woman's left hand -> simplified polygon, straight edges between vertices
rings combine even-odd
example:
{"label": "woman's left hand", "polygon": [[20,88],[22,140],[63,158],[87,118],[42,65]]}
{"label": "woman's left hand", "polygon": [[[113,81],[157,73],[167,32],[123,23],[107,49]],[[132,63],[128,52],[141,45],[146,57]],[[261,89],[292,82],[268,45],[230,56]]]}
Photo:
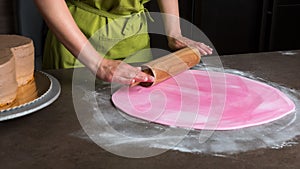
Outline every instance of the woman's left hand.
{"label": "woman's left hand", "polygon": [[168,37],[168,43],[169,47],[173,50],[177,50],[188,46],[195,47],[198,49],[201,55],[211,55],[213,50],[212,48],[205,44],[200,42],[197,42],[188,38],[181,36],[178,36],[174,37]]}

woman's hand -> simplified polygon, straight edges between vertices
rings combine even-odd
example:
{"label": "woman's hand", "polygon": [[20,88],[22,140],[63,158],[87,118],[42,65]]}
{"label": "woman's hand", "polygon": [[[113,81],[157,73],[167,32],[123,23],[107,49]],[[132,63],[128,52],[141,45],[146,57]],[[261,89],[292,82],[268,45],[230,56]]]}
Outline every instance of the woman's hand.
{"label": "woman's hand", "polygon": [[179,13],[178,0],[157,0],[161,11],[162,12],[166,14],[162,15],[163,17],[165,28],[166,35],[168,36],[168,44],[171,49],[175,50],[183,48],[189,46],[196,47],[199,51],[201,55],[205,55],[212,54],[212,48],[211,48],[203,43],[194,41],[188,38],[182,36],[181,32],[180,23]]}
{"label": "woman's hand", "polygon": [[185,37],[181,36],[178,36],[174,37],[168,37],[168,43],[169,47],[173,50],[177,50],[188,46],[194,47],[198,49],[201,55],[208,55],[212,54],[213,49],[207,45],[203,43],[195,41]]}
{"label": "woman's hand", "polygon": [[134,67],[124,62],[116,60],[103,59],[100,64],[97,73],[97,77],[101,79],[109,82],[113,82],[125,84],[132,84],[138,82],[153,82],[155,78],[151,76],[142,72],[140,68]]}

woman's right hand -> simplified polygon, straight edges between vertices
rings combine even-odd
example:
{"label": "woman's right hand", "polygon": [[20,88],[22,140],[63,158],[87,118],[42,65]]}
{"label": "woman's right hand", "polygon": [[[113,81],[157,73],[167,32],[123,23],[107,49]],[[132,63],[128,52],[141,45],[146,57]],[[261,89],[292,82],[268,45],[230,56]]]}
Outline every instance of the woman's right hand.
{"label": "woman's right hand", "polygon": [[143,72],[142,72],[140,68],[136,67],[134,67],[124,62],[116,60],[104,59],[103,59],[99,65],[99,67],[96,74],[98,78],[102,79],[102,80],[110,82],[114,82],[123,84],[127,84],[129,85],[138,82],[152,82],[154,81],[154,77]]}

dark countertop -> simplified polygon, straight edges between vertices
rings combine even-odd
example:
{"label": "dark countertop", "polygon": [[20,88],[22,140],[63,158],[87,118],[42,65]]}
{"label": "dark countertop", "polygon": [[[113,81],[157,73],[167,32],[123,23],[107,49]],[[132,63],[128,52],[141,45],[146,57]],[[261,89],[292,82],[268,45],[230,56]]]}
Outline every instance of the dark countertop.
{"label": "dark countertop", "polygon": [[[0,123],[0,168],[82,168],[157,168],[170,168],[174,169],[185,168],[226,168],[230,169],[255,168],[300,168],[300,144],[285,147],[278,149],[263,148],[229,155],[225,157],[199,153],[185,153],[178,151],[170,150],[160,155],[147,158],[133,159],[122,157],[109,153],[90,141],[71,136],[70,134],[82,129],[74,110],[72,99],[72,77],[73,69],[67,69],[65,70],[50,70],[46,72],[57,78],[60,82],[62,89],[61,95],[54,103],[47,107],[30,115]],[[223,66],[228,68],[251,72],[256,75],[265,79],[293,89],[300,90],[300,80],[299,76],[300,60],[300,51],[294,51],[296,55],[283,54],[278,52],[236,55],[221,56]],[[299,143],[299,137],[294,140]]]}

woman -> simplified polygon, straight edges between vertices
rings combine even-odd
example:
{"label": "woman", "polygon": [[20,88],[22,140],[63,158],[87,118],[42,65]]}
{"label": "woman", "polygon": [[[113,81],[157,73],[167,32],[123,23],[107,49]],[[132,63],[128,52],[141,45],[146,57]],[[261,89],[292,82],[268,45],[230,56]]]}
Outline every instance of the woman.
{"label": "woman", "polygon": [[[109,82],[113,81],[125,84],[131,84],[137,82],[153,82],[153,77],[142,72],[139,68],[128,65],[120,60],[132,54],[136,51],[149,48],[149,36],[145,34],[146,28],[141,28],[143,33],[132,36],[128,36],[123,42],[116,44],[110,49],[108,53],[100,54],[92,45],[88,40],[98,30],[104,28],[106,33],[107,39],[118,34],[123,34],[126,29],[130,32],[135,32],[130,29],[135,29],[145,22],[145,10],[143,4],[150,0],[58,0],[34,0],[45,19],[50,31],[47,37],[45,48],[44,62],[43,63],[46,68],[66,68],[81,65],[75,64],[75,57],[84,65],[90,69],[98,78]],[[178,16],[176,19],[167,17],[164,18],[166,33],[168,37],[168,44],[171,49],[179,49],[189,45],[197,46],[202,55],[211,54],[213,50],[205,44],[193,41],[182,36],[180,31],[178,4],[178,0],[157,0],[159,4],[161,12],[172,15]],[[106,29],[106,23],[112,23],[112,27]],[[130,26],[127,25],[130,20],[133,24]],[[121,17],[120,22],[114,22],[114,20],[119,20]],[[115,30],[112,34],[110,30]],[[104,40],[103,44],[107,43]],[[127,45],[127,48],[122,46]]]}

